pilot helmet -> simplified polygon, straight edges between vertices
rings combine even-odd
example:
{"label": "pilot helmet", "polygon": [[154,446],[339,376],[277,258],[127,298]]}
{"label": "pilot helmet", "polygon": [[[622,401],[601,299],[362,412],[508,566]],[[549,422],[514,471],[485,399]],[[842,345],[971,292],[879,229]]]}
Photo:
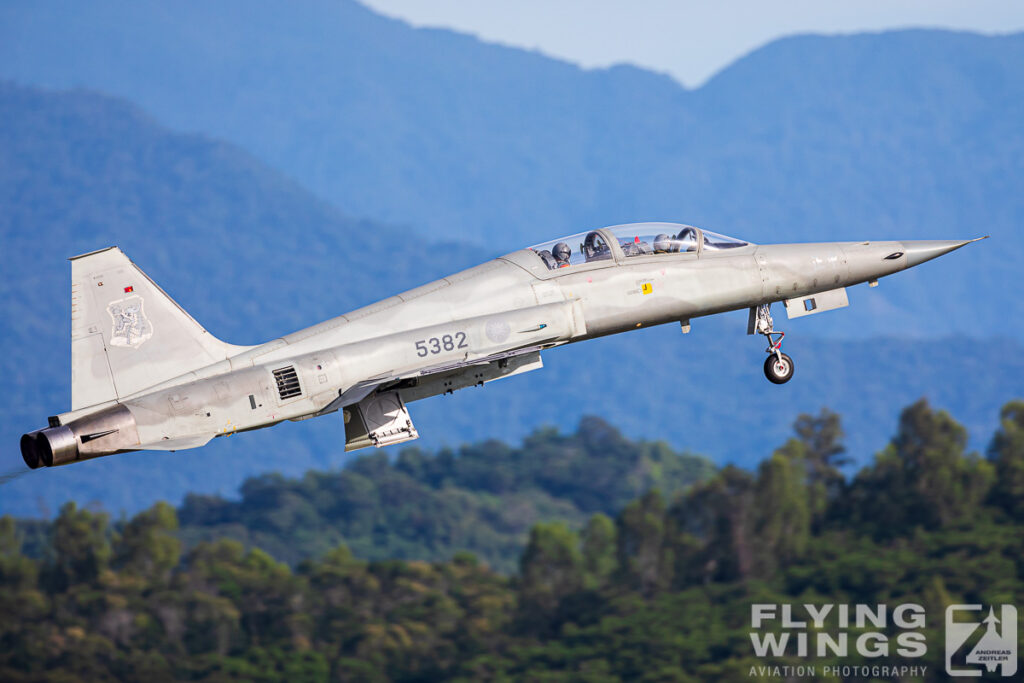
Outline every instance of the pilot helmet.
{"label": "pilot helmet", "polygon": [[662,233],[656,236],[654,242],[654,250],[656,253],[665,252],[669,252],[671,247],[671,243],[669,235]]}
{"label": "pilot helmet", "polygon": [[550,251],[545,249],[538,252],[538,255],[544,263],[549,269],[553,269],[557,268],[557,260],[555,259]]}
{"label": "pilot helmet", "polygon": [[555,258],[559,261],[568,261],[571,254],[571,250],[568,244],[564,242],[559,242],[554,247],[552,251]]}

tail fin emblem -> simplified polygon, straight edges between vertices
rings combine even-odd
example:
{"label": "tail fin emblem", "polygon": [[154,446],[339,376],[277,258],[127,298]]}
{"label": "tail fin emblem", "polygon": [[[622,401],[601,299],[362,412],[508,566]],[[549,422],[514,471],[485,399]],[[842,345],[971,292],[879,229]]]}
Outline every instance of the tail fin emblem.
{"label": "tail fin emblem", "polygon": [[112,319],[113,326],[109,342],[112,346],[131,347],[138,347],[144,343],[153,336],[153,326],[145,314],[143,299],[136,295],[112,302],[108,305],[107,309]]}

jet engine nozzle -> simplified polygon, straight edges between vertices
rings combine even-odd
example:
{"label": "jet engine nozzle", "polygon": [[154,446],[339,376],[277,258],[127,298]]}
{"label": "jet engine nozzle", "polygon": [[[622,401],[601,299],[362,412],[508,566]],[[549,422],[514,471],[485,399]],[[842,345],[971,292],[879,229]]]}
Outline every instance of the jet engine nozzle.
{"label": "jet engine nozzle", "polygon": [[66,425],[50,427],[24,434],[21,438],[20,445],[23,458],[28,467],[34,469],[42,466],[51,467],[101,456],[133,450],[140,444],[135,419],[127,407],[119,404],[75,420]]}
{"label": "jet engine nozzle", "polygon": [[58,426],[29,433],[22,436],[20,444],[23,458],[28,466],[33,469],[43,466],[50,466],[76,460],[78,455],[78,444],[75,434],[69,426]]}

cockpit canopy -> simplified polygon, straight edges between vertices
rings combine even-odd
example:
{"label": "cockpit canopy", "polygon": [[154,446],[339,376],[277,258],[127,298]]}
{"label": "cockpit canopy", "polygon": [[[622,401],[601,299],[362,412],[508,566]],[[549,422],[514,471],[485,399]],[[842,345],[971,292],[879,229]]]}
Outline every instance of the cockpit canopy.
{"label": "cockpit canopy", "polygon": [[670,223],[636,223],[615,226],[573,235],[530,247],[550,270],[616,258],[612,243],[625,258],[723,250],[746,246],[748,242],[686,225]]}

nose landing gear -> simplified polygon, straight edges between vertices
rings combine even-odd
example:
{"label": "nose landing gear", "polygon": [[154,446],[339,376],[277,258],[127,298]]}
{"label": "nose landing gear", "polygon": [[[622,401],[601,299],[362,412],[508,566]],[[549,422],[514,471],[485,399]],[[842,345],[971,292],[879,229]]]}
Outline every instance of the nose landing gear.
{"label": "nose landing gear", "polygon": [[787,382],[793,377],[794,367],[791,357],[784,353],[778,351],[767,357],[764,366],[764,371],[768,380],[776,384],[783,384]]}
{"label": "nose landing gear", "polygon": [[770,312],[770,303],[759,306],[752,310],[753,318],[753,332],[764,335],[769,342],[766,351],[768,355],[764,364],[764,373],[768,380],[775,384],[784,384],[792,378],[794,371],[794,363],[790,356],[781,352],[781,345],[786,333],[773,330],[773,319]]}

